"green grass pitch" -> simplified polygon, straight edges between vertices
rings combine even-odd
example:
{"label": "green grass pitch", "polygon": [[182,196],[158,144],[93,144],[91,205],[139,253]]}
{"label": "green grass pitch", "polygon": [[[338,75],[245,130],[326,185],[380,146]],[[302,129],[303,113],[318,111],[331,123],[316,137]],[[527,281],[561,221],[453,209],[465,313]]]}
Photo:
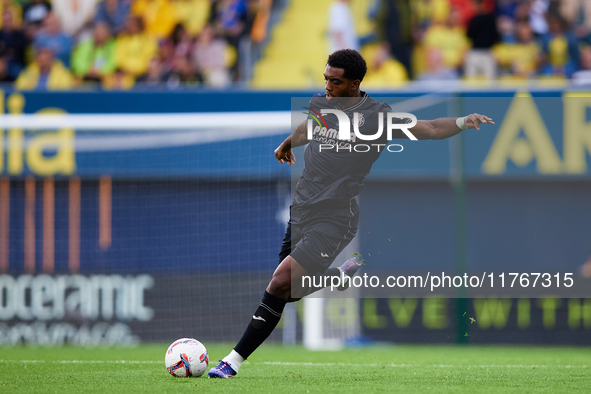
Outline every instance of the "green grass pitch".
{"label": "green grass pitch", "polygon": [[[163,360],[167,344],[125,348],[90,348],[74,347],[52,348],[24,347],[0,347],[0,393],[68,392],[101,393],[137,392],[148,393],[223,393],[233,391],[259,393],[309,393],[438,392],[519,392],[591,392],[591,348],[536,347],[424,346],[400,345],[355,348],[332,352],[311,352],[300,347],[262,346],[242,367],[238,376],[232,379],[174,378],[167,373]],[[210,367],[230,350],[230,345],[206,345],[210,355]]]}

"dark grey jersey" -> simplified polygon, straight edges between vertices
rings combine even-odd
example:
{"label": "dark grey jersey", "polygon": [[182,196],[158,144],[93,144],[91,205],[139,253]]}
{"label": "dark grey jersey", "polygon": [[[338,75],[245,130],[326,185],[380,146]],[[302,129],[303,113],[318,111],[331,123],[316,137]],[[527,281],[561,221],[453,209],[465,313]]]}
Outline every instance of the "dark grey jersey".
{"label": "dark grey jersey", "polygon": [[[369,173],[373,164],[378,158],[388,143],[386,131],[386,114],[393,111],[389,105],[378,102],[362,92],[362,97],[348,107],[343,107],[343,102],[335,99],[328,100],[325,96],[315,95],[310,102],[311,113],[320,113],[322,109],[337,109],[345,113],[351,122],[349,139],[339,139],[339,124],[337,116],[333,114],[326,114],[322,116],[328,127],[316,116],[320,120],[322,127],[318,125],[316,119],[313,120],[313,137],[310,141],[305,151],[305,167],[296,188],[293,198],[293,207],[309,207],[322,203],[326,203],[332,206],[348,205],[350,200],[359,194],[363,187],[363,180]],[[353,130],[354,113],[358,113],[359,133],[363,135],[375,135],[379,127],[379,116],[383,118],[383,133],[378,139],[369,141],[357,138]],[[393,134],[392,138],[406,138],[402,131],[397,129]],[[410,119],[394,119],[392,123],[409,123]]]}

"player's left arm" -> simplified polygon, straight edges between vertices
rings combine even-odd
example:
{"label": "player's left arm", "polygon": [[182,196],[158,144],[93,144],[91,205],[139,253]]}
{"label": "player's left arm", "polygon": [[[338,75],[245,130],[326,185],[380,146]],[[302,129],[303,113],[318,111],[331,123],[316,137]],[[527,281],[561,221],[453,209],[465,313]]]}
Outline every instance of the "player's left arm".
{"label": "player's left arm", "polygon": [[495,122],[489,117],[484,115],[474,113],[465,117],[457,118],[440,118],[432,120],[418,120],[416,126],[408,130],[419,140],[430,139],[445,139],[458,134],[465,129],[475,129],[480,130],[480,125],[484,123],[493,124],[494,126]]}
{"label": "player's left arm", "polygon": [[294,164],[296,160],[294,155],[292,151],[292,148],[301,146],[307,144],[308,140],[306,130],[306,122],[304,121],[298,125],[292,134],[286,138],[283,142],[274,152],[276,158],[281,164],[286,163],[290,165]]}

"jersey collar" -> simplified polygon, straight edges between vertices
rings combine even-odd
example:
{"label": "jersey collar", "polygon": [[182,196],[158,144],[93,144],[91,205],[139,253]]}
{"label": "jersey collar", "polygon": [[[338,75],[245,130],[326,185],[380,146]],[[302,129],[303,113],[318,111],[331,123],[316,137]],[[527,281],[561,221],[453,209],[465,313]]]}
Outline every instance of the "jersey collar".
{"label": "jersey collar", "polygon": [[344,111],[352,111],[362,106],[367,100],[369,96],[368,96],[366,92],[361,91],[362,95],[361,100],[357,103],[349,107],[343,108],[341,108],[341,106],[337,104],[334,106],[338,109]]}

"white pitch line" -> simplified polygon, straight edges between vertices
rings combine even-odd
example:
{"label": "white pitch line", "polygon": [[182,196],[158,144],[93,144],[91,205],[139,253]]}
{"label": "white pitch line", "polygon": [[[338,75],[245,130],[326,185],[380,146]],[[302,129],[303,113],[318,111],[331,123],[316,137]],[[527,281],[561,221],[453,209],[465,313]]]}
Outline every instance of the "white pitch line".
{"label": "white pitch line", "polygon": [[434,364],[430,365],[420,364],[384,364],[370,363],[366,364],[346,363],[328,363],[296,362],[250,362],[254,364],[276,365],[295,366],[336,366],[359,367],[377,367],[381,366],[392,367],[426,367],[449,368],[588,368],[588,365],[507,365],[500,365],[496,364],[490,365],[456,365]]}
{"label": "white pitch line", "polygon": [[[464,365],[432,364],[428,365],[422,364],[397,364],[359,363],[324,363],[302,362],[252,362],[246,361],[245,364],[258,364],[278,366],[310,366],[314,367],[321,366],[365,367],[390,367],[394,368],[409,367],[422,368],[426,367],[445,368],[544,368],[563,368],[567,369],[574,368],[578,368],[585,369],[590,367],[586,365],[534,365],[512,364],[502,365],[498,364],[484,365]],[[42,363],[65,364],[162,364],[164,361],[142,360],[53,360],[49,361],[45,360],[6,360],[0,359],[0,363]]]}
{"label": "white pitch line", "polygon": [[49,361],[45,360],[0,360],[0,363],[42,363],[65,364],[160,364],[164,362],[162,361],[133,360],[53,360]]}

